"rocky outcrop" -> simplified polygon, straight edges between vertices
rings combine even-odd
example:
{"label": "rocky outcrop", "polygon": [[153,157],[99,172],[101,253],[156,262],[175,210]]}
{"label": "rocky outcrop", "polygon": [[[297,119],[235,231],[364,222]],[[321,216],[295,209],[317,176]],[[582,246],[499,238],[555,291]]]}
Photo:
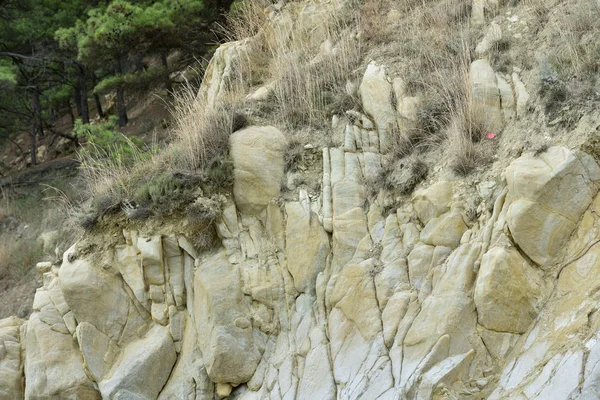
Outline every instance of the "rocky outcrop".
{"label": "rocky outcrop", "polygon": [[509,192],[508,200],[510,204],[506,214],[507,225],[515,242],[532,260],[541,265],[547,265],[564,245],[575,228],[582,214],[588,207],[597,191],[600,178],[600,170],[591,157],[583,153],[574,153],[563,147],[554,147],[537,157],[527,155],[518,159],[509,166],[505,173]]}
{"label": "rocky outcrop", "polygon": [[236,89],[233,87],[242,80],[243,75],[248,73],[250,55],[252,51],[252,39],[249,38],[244,40],[226,43],[219,47],[216,51],[207,67],[204,75],[203,84],[199,91],[198,96],[207,107],[217,108],[223,104],[223,98]]}
{"label": "rocky outcrop", "polygon": [[[487,132],[497,133],[502,131],[509,120],[525,115],[529,99],[529,95],[517,72],[507,75],[496,73],[486,59],[480,59],[472,62],[469,74],[471,89],[471,123],[477,124]],[[492,25],[489,32],[477,48],[482,52],[487,52],[494,41],[500,40],[501,32],[497,32],[500,27]]]}
{"label": "rocky outcrop", "polygon": [[15,317],[10,317],[0,321],[0,374],[3,378],[0,381],[0,399],[23,398],[24,382],[22,359],[21,328],[23,325],[23,321]]}
{"label": "rocky outcrop", "polygon": [[540,271],[531,266],[519,252],[506,240],[503,245],[497,244],[484,255],[478,275],[474,298],[478,313],[478,319],[480,324],[487,329],[498,332],[524,333],[534,320],[539,312],[539,304],[543,291],[543,281]]}
{"label": "rocky outcrop", "polygon": [[236,203],[241,210],[245,212],[258,213],[265,209],[271,199],[278,197],[283,179],[283,155],[287,145],[287,141],[284,135],[274,127],[250,127],[234,133],[231,138],[231,156],[235,164],[234,175],[234,194]]}
{"label": "rocky outcrop", "polygon": [[[390,147],[414,122],[419,96],[407,96],[403,79],[390,77],[385,66],[370,62],[358,88],[363,108],[337,116],[344,142],[322,148],[322,189],[281,194],[287,137],[273,126],[249,126],[230,135],[230,152],[234,166],[233,194],[214,195],[221,208],[209,227],[219,237],[210,249],[194,247],[189,225],[177,222],[89,234],[67,251],[61,263],[40,263],[45,283],[37,292],[29,321],[12,318],[0,321],[0,399],[216,399],[540,399],[598,398],[600,391],[599,297],[600,168],[591,156],[565,147],[551,147],[541,154],[525,153],[511,163],[474,211],[463,182],[437,181],[393,203],[385,189],[371,194],[368,187],[391,162]],[[471,64],[470,85],[473,109],[491,132],[500,132],[510,120],[526,112],[528,95],[517,73],[509,76],[496,73],[485,59]],[[209,65],[199,96],[217,108],[250,50],[250,41],[222,45]],[[320,44],[325,36],[315,2],[295,6],[297,22],[277,4],[265,10],[271,24],[260,33],[275,41],[288,40],[290,27],[298,23]],[[483,25],[485,8],[497,6],[498,2],[475,0],[471,19]],[[492,25],[477,53],[486,54],[502,34]],[[250,99],[262,102],[269,96],[262,91]]]}
{"label": "rocky outcrop", "polygon": [[597,364],[597,245],[600,169],[589,155],[555,146],[542,155],[524,154],[505,170],[505,188],[477,220],[469,220],[452,182],[439,182],[415,193],[405,205],[384,216],[380,199],[368,200],[364,183],[373,159],[381,159],[381,154],[371,150],[324,149],[324,183],[319,197],[300,190],[299,200],[279,203],[271,177],[283,177],[283,143],[277,129],[253,126],[232,136],[236,192],[222,201],[222,212],[214,224],[222,244],[200,253],[182,234],[124,231],[117,243],[100,248],[81,242],[66,252],[61,265],[43,265],[44,285],[36,294],[34,312],[28,322],[12,319],[0,322],[0,370],[3,374],[0,390],[4,398],[209,399],[234,395],[244,399],[263,398],[384,398],[435,399],[445,394],[458,398],[569,398],[595,398],[598,389]]}

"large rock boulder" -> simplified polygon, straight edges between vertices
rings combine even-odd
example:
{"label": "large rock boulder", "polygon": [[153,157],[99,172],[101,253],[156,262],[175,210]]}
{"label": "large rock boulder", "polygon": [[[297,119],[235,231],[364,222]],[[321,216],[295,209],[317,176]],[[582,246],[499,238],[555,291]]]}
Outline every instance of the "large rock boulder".
{"label": "large rock boulder", "polygon": [[538,157],[531,154],[524,155],[512,163],[505,172],[508,188],[508,200],[510,205],[507,212],[506,219],[514,241],[532,260],[541,265],[547,265],[562,247],[577,225],[579,218],[589,205],[597,192],[600,181],[600,169],[592,157],[584,153],[571,151],[565,147],[552,147]]}
{"label": "large rock boulder", "polygon": [[24,321],[14,317],[10,317],[5,319],[0,320],[0,375],[3,379],[0,379],[0,399],[19,399],[23,398],[24,381],[22,360],[21,359],[21,326]]}
{"label": "large rock boulder", "polygon": [[220,46],[215,52],[208,65],[198,95],[199,99],[209,108],[216,108],[220,105],[222,100],[231,90],[234,83],[242,82],[242,78],[248,66],[250,51],[251,53],[251,39],[244,39],[244,40],[225,43]]}
{"label": "large rock boulder", "polygon": [[477,309],[479,323],[489,330],[501,332],[524,333],[535,319],[539,310],[538,304],[541,298],[543,283],[540,271],[530,266],[514,247],[497,246],[489,250],[483,257],[477,280],[474,298]]}
{"label": "large rock boulder", "polygon": [[432,218],[435,218],[445,213],[450,210],[450,205],[453,198],[453,188],[452,183],[445,181],[441,181],[432,185],[426,189],[422,189],[415,192],[413,196],[413,205],[419,219],[425,226]]}
{"label": "large rock boulder", "polygon": [[[92,381],[85,373],[79,348],[68,330],[60,313],[52,301],[45,287],[37,290],[34,302],[34,311],[26,325],[25,348],[25,375],[26,379],[25,398],[33,400],[54,398],[69,399],[101,399],[100,393],[95,389]],[[50,282],[46,286],[56,282],[56,277],[46,277]]]}
{"label": "large rock boulder", "polygon": [[199,346],[202,352],[207,372],[212,381],[218,383],[229,383],[236,385],[246,382],[252,377],[261,358],[261,355],[254,341],[253,330],[251,323],[249,306],[241,290],[241,282],[239,269],[228,262],[226,254],[223,250],[207,260],[197,268],[194,281],[194,312]]}
{"label": "large rock boulder", "polygon": [[[110,258],[101,263],[78,254],[80,250],[76,245],[65,253],[63,263],[59,271],[60,288],[66,303],[79,323],[74,333],[78,344],[78,363],[82,363],[87,376],[97,383],[103,398],[129,398],[135,395],[135,399],[155,399],[167,381],[176,359],[175,347],[169,329],[153,323],[147,310],[139,301],[132,289],[125,283],[124,279],[110,263]],[[138,238],[137,242],[140,249],[139,263],[146,269],[146,283],[151,275],[156,283],[163,266],[161,241],[159,236],[152,239]],[[144,381],[136,378],[140,376],[145,376]]]}
{"label": "large rock boulder", "polygon": [[499,132],[503,129],[504,124],[500,93],[495,72],[487,60],[482,59],[474,61],[471,65],[470,74],[470,79],[472,87],[472,92],[471,117],[476,123],[480,123],[486,131]]}
{"label": "large rock boulder", "polygon": [[300,202],[291,202],[286,204],[287,223],[286,228],[286,252],[288,263],[288,268],[294,279],[294,285],[299,292],[308,293],[314,293],[317,274],[325,269],[326,259],[330,251],[329,240],[328,236],[319,221],[317,215],[310,210],[305,208]]}
{"label": "large rock boulder", "polygon": [[456,204],[451,211],[437,218],[434,218],[429,221],[421,233],[421,239],[424,243],[435,246],[442,246],[452,248],[458,247],[462,236],[468,228],[464,220],[462,213],[462,209],[459,204]]}
{"label": "large rock boulder", "polygon": [[112,399],[122,399],[151,400],[156,399],[170,376],[172,368],[177,358],[172,339],[167,328],[156,324],[140,339],[131,343],[123,349],[120,361],[98,385],[103,398]]}
{"label": "large rock boulder", "polygon": [[74,246],[65,253],[63,262],[59,272],[59,281],[61,290],[69,309],[73,311],[77,321],[82,322],[88,322],[113,341],[126,343],[138,338],[137,332],[147,324],[147,315],[142,307],[136,308],[125,287],[121,276],[110,272],[111,268],[103,268],[78,255],[78,248]]}
{"label": "large rock boulder", "polygon": [[239,210],[245,213],[260,213],[272,199],[279,196],[284,173],[284,163],[283,158],[287,143],[285,136],[276,128],[268,126],[263,127],[252,126],[236,132],[230,138],[231,155],[234,163],[234,194],[236,204]]}
{"label": "large rock boulder", "polygon": [[375,121],[378,132],[381,151],[384,152],[389,148],[390,142],[389,136],[392,130],[392,126],[396,119],[396,111],[392,103],[393,93],[393,88],[387,76],[385,68],[372,62],[368,65],[364,75],[359,89],[364,111]]}

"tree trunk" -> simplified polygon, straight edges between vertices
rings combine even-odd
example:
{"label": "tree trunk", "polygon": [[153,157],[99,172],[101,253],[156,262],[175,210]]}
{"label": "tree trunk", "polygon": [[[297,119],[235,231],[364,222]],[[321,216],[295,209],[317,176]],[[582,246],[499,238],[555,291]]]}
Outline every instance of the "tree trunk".
{"label": "tree trunk", "polygon": [[[128,120],[126,109],[124,88],[120,86],[117,90],[117,103],[118,115],[119,119],[118,121],[119,127],[123,127],[127,124]],[[120,58],[117,58],[116,63],[117,61],[117,74],[122,75],[122,70]]]}
{"label": "tree trunk", "polygon": [[76,116],[80,118],[82,116],[82,112],[81,105],[82,105],[81,98],[81,92],[79,87],[79,83],[77,83],[74,89],[74,98],[77,114]]}
{"label": "tree trunk", "polygon": [[78,65],[78,82],[77,86],[79,90],[80,94],[79,96],[81,104],[80,106],[82,122],[85,124],[89,123],[89,109],[87,92],[86,83],[86,72],[84,66]]}
{"label": "tree trunk", "polygon": [[144,66],[142,59],[142,55],[138,53],[138,55],[137,53],[134,60],[135,62],[135,72],[144,72],[145,69]]}
{"label": "tree trunk", "polygon": [[[101,103],[99,95],[95,92],[94,92],[93,96],[96,105],[97,113],[100,118],[104,118],[104,114]],[[97,79],[95,73],[93,73],[92,76],[92,81],[94,88],[97,84]]]}
{"label": "tree trunk", "polygon": [[31,161],[32,165],[37,165],[37,149],[36,138],[38,129],[37,128],[37,124],[38,120],[37,115],[37,109],[39,106],[39,100],[38,95],[36,91],[31,93],[31,110],[32,114],[31,118],[30,135],[30,143]]}
{"label": "tree trunk", "polygon": [[42,118],[41,111],[40,95],[38,91],[35,92],[36,104],[35,115],[37,122],[38,133],[40,137],[44,137],[44,126]]}
{"label": "tree trunk", "polygon": [[71,104],[71,100],[69,97],[67,105],[71,121],[72,126],[76,125],[75,124],[75,116],[73,112],[73,109]]}
{"label": "tree trunk", "polygon": [[170,73],[168,65],[167,56],[166,52],[161,52],[161,56],[160,54],[162,64],[165,69],[165,86],[168,92],[170,98],[172,96],[173,92],[173,90],[170,77]]}

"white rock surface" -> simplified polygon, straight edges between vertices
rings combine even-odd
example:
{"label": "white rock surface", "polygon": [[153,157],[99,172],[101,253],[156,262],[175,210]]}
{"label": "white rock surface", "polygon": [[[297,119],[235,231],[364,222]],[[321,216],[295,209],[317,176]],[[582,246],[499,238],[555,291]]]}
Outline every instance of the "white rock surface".
{"label": "white rock surface", "polygon": [[277,129],[273,127],[263,127],[253,126],[235,132],[231,137],[231,154],[234,164],[234,194],[237,207],[243,212],[250,213],[260,213],[270,201],[279,195],[284,172],[283,156],[287,143],[285,136]]}

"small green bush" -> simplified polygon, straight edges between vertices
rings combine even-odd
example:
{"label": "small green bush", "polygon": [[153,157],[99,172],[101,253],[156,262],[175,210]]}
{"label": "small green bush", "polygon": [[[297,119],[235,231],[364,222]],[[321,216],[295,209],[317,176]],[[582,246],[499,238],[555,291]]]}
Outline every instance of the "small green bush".
{"label": "small green bush", "polygon": [[73,131],[73,136],[82,137],[86,139],[87,146],[81,151],[87,155],[97,159],[108,158],[114,161],[122,162],[126,164],[133,163],[136,159],[144,145],[142,141],[136,138],[125,136],[116,131],[116,127],[118,118],[115,116],[111,116],[108,121],[94,124],[83,124],[80,119],[76,119]]}
{"label": "small green bush", "polygon": [[[199,185],[201,181],[200,177],[176,172],[174,173],[166,173],[159,175],[139,184],[133,195],[133,199],[136,205],[140,208],[148,208],[160,215],[165,215],[170,213],[179,208],[183,205],[192,201],[200,190]],[[147,215],[145,211],[142,215]]]}
{"label": "small green bush", "polygon": [[286,172],[297,172],[298,168],[302,162],[303,158],[304,149],[301,143],[294,139],[289,144],[284,155],[284,168]]}
{"label": "small green bush", "polygon": [[124,88],[128,90],[147,90],[154,83],[164,78],[167,71],[164,67],[159,67],[157,68],[153,68],[142,72],[127,74],[116,75],[108,77],[99,82],[93,90],[94,93],[99,94],[104,94],[120,88]]}
{"label": "small green bush", "polygon": [[233,186],[233,168],[234,170],[233,162],[227,154],[219,156],[212,159],[209,163],[204,172],[208,186],[216,188],[223,188]]}
{"label": "small green bush", "polygon": [[565,84],[556,70],[547,63],[542,63],[540,67],[540,72],[539,79],[540,87],[539,92],[543,99],[546,113],[549,113],[561,107],[561,106],[567,98],[569,93]]}

